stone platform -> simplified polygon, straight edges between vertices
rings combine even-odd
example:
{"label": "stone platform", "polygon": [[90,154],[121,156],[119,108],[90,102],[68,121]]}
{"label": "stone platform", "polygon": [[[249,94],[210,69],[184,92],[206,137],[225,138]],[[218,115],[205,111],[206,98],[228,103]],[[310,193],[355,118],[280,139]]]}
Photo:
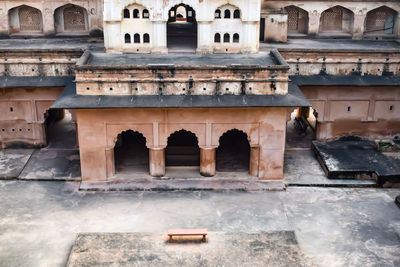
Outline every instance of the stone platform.
{"label": "stone platform", "polygon": [[318,159],[328,178],[333,179],[348,179],[371,180],[377,180],[377,185],[382,185],[388,182],[400,182],[400,160],[394,157],[388,156],[378,151],[375,147],[373,142],[359,139],[351,139],[340,139],[335,141],[327,142],[313,141],[313,149],[316,154]]}
{"label": "stone platform", "polygon": [[239,232],[222,233],[218,232],[210,232],[206,242],[201,242],[201,239],[179,240],[168,243],[168,236],[161,234],[129,233],[89,233],[79,234],[72,248],[67,267],[84,266],[234,266],[315,266],[306,259],[299,246],[294,231],[277,231],[275,232],[255,232],[251,233]]}

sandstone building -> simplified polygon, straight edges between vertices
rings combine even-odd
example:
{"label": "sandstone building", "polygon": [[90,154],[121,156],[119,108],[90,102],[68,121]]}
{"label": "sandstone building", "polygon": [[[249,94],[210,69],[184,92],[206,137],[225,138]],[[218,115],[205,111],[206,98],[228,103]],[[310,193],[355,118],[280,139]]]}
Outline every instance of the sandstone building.
{"label": "sandstone building", "polygon": [[298,110],[297,115],[312,124],[316,139],[325,140],[350,135],[362,136],[367,138],[392,137],[400,134],[400,23],[399,19],[400,5],[399,1],[305,1],[215,0],[159,1],[147,0],[15,1],[7,0],[0,3],[0,88],[0,141],[3,147],[22,145],[46,146],[49,128],[54,122],[62,118],[68,110],[77,126],[82,176],[84,181],[104,181],[142,177],[174,176],[178,171],[190,169],[204,176],[226,175],[251,176],[260,179],[282,179],[286,136],[286,126],[292,112]]}

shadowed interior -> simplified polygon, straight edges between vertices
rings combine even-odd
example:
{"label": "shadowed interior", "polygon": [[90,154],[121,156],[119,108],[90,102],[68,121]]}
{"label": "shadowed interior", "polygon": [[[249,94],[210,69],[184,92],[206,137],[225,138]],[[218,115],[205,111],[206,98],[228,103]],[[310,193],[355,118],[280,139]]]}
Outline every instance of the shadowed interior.
{"label": "shadowed interior", "polygon": [[216,152],[216,167],[217,171],[225,172],[230,171],[249,171],[250,157],[250,147],[247,134],[238,130],[234,129],[229,131],[222,135],[219,141],[219,146]]}

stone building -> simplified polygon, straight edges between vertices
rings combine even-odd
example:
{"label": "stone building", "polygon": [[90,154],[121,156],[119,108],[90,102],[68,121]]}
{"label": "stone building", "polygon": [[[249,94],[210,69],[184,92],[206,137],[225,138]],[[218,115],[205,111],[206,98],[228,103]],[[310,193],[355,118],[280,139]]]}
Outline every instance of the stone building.
{"label": "stone building", "polygon": [[269,179],[282,179],[283,172],[287,122],[293,110],[313,127],[316,139],[326,140],[354,134],[368,138],[392,137],[400,134],[400,66],[399,21],[400,3],[396,1],[306,1],[215,0],[159,1],[144,0],[48,1],[44,0],[18,1],[5,0],[0,3],[0,88],[0,142],[4,148],[18,144],[46,146],[49,127],[69,110],[77,127],[83,181],[109,181],[123,179],[188,175]]}

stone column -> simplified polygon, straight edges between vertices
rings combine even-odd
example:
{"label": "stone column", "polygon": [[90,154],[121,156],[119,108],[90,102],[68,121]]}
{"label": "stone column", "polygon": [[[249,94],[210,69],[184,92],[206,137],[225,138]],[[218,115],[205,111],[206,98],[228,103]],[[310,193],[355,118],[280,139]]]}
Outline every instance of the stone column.
{"label": "stone column", "polygon": [[353,32],[352,40],[353,39],[359,40],[363,39],[364,30],[364,23],[366,18],[366,14],[363,14],[361,10],[360,13],[354,15]]}
{"label": "stone column", "polygon": [[251,147],[250,154],[250,160],[249,173],[251,176],[258,177],[259,175],[259,167],[260,151],[260,147],[256,146],[258,147]]}
{"label": "stone column", "polygon": [[197,51],[195,52],[202,53],[210,53],[212,52],[211,45],[214,37],[211,33],[211,22],[209,21],[198,21],[197,28],[198,26],[197,33],[198,36],[197,41]]}
{"label": "stone column", "polygon": [[200,148],[200,174],[204,176],[209,177],[214,176],[216,173],[216,149],[214,148]]}
{"label": "stone column", "polygon": [[106,174],[107,178],[110,178],[115,175],[115,165],[114,152],[114,148],[106,148],[106,152],[105,150],[106,156]]}
{"label": "stone column", "polygon": [[165,175],[165,149],[163,148],[150,148],[149,151],[149,163],[150,175],[156,177],[161,177]]}
{"label": "stone column", "polygon": [[55,34],[54,15],[53,16],[54,10],[50,10],[49,8],[45,8],[43,11],[42,15],[43,17],[43,33],[46,35],[53,35]]}
{"label": "stone column", "polygon": [[308,34],[311,35],[316,35],[319,33],[320,21],[321,14],[314,10],[314,11],[309,13],[309,17]]}
{"label": "stone column", "polygon": [[8,36],[9,24],[9,18],[6,11],[6,7],[5,3],[0,3],[0,37],[3,36]]}
{"label": "stone column", "polygon": [[165,21],[154,21],[153,23],[152,48],[152,52],[155,53],[166,53],[168,52],[167,45],[167,22]]}
{"label": "stone column", "polygon": [[259,45],[259,22],[251,21],[243,21],[242,23],[243,27],[242,36],[240,36],[241,50],[243,52],[248,52],[253,53],[258,51]]}

